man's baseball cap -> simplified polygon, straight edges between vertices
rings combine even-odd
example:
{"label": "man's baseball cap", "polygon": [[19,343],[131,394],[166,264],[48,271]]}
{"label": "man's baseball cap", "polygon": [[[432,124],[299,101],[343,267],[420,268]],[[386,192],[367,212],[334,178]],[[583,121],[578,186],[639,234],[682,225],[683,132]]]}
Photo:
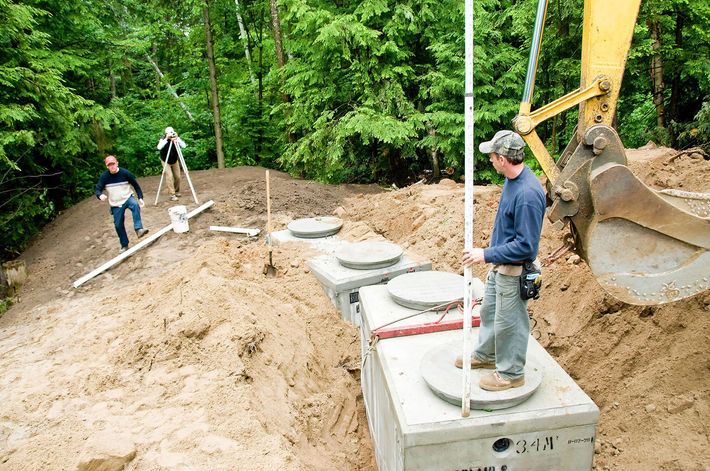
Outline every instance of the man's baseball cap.
{"label": "man's baseball cap", "polygon": [[174,134],[174,129],[171,127],[166,127],[165,130],[165,134],[170,135],[170,134]]}
{"label": "man's baseball cap", "polygon": [[522,154],[525,146],[525,143],[521,136],[514,132],[509,130],[503,130],[496,133],[492,140],[483,142],[479,146],[480,153],[489,154],[493,152],[501,155],[511,157],[516,157]]}
{"label": "man's baseball cap", "polygon": [[112,163],[118,164],[118,162],[115,156],[109,155],[104,160],[106,166],[107,166]]}

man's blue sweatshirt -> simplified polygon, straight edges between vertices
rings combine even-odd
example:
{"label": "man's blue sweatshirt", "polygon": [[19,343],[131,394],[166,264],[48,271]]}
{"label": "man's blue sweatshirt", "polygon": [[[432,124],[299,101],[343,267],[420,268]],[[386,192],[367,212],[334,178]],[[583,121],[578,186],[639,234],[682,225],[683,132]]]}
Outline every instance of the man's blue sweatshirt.
{"label": "man's blue sweatshirt", "polygon": [[108,194],[108,200],[111,207],[120,207],[132,195],[131,186],[134,188],[139,199],[143,198],[142,190],[134,176],[131,172],[120,167],[114,175],[108,170],[104,171],[100,177],[95,189],[95,194],[98,199],[105,188]]}
{"label": "man's blue sweatshirt", "polygon": [[526,261],[533,261],[537,256],[539,243],[546,203],[544,190],[537,178],[527,166],[515,179],[506,179],[500,200],[489,247],[483,250],[486,263],[501,264],[520,263]]}

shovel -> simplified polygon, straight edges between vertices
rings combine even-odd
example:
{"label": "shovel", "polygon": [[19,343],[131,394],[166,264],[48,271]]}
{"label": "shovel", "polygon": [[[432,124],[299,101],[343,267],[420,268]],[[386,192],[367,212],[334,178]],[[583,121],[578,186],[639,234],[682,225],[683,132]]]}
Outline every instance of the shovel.
{"label": "shovel", "polygon": [[265,175],[266,183],[267,211],[267,235],[268,257],[269,257],[268,264],[264,264],[263,273],[268,277],[275,277],[277,273],[277,270],[272,261],[272,252],[271,229],[271,221],[270,198],[270,183],[269,170],[266,170],[266,177]]}

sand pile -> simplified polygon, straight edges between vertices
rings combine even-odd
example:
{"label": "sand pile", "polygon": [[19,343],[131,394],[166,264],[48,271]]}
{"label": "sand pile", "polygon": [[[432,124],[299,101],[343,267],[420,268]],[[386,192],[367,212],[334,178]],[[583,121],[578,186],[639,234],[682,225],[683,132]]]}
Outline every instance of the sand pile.
{"label": "sand pile", "polygon": [[[0,428],[5,469],[75,469],[78,463],[106,455],[117,441],[124,444],[123,456],[134,454],[128,469],[371,469],[369,442],[358,389],[358,344],[354,329],[339,321],[323,292],[303,267],[304,252],[277,250],[274,256],[282,270],[279,279],[267,280],[262,276],[263,246],[215,240],[202,245],[190,259],[178,263],[163,276],[140,285],[115,285],[99,293],[66,302],[56,302],[33,309],[32,331],[7,326],[2,331],[5,349],[2,357],[4,422]],[[13,339],[17,339],[16,348],[8,351]]]}

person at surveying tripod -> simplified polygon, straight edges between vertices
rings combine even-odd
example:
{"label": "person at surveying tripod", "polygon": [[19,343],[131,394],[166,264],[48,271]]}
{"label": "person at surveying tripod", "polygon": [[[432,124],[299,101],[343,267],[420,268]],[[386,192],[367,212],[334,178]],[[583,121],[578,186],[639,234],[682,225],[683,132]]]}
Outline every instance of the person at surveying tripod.
{"label": "person at surveying tripod", "polygon": [[[489,246],[485,248],[475,247],[463,251],[462,262],[464,266],[481,263],[490,263],[494,265],[486,276],[485,291],[480,313],[481,321],[477,345],[470,359],[471,368],[496,370],[480,377],[479,386],[483,390],[500,391],[525,385],[524,371],[529,335],[528,299],[536,297],[538,292],[531,293],[527,289],[528,274],[540,272],[533,264],[537,256],[546,204],[545,193],[537,177],[524,163],[524,141],[517,133],[507,130],[497,132],[492,140],[479,144],[479,151],[488,155],[494,169],[506,178],[499,202]],[[463,367],[463,358],[460,354],[454,361],[458,369]],[[540,283],[536,275],[532,282]]]}
{"label": "person at surveying tripod", "polygon": [[160,152],[160,157],[163,164],[163,172],[166,178],[166,186],[170,196],[170,201],[176,201],[180,195],[181,170],[180,167],[180,148],[185,148],[186,144],[178,135],[172,127],[166,127],[164,135],[160,139],[156,147]]}

